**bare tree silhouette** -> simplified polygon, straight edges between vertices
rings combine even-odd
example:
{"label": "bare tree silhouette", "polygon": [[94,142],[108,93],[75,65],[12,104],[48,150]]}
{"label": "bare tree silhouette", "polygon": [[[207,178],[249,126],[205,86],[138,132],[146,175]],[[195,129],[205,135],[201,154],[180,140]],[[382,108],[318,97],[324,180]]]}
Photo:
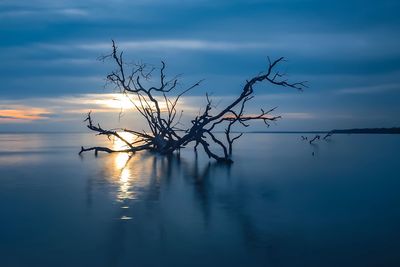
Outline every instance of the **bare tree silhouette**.
{"label": "bare tree silhouette", "polygon": [[[85,120],[89,129],[109,138],[117,138],[126,144],[126,149],[116,150],[105,147],[81,147],[80,153],[93,150],[96,155],[99,151],[108,153],[117,152],[133,152],[143,150],[149,150],[164,154],[170,154],[181,149],[190,143],[195,143],[195,150],[200,145],[208,156],[220,162],[232,162],[231,158],[233,143],[243,134],[235,134],[232,130],[236,124],[248,128],[250,121],[261,121],[268,125],[282,117],[271,115],[275,108],[266,110],[262,109],[258,115],[246,114],[245,109],[248,102],[254,98],[254,85],[263,82],[267,82],[273,85],[292,88],[300,90],[307,87],[305,82],[296,82],[292,83],[285,79],[285,74],[276,70],[277,66],[284,61],[283,57],[273,61],[268,58],[268,65],[265,71],[247,80],[239,96],[221,110],[212,115],[214,106],[208,94],[206,94],[206,105],[203,112],[196,116],[191,122],[190,127],[183,128],[181,123],[182,111],[178,111],[178,102],[182,96],[200,85],[201,80],[176,94],[179,75],[167,80],[166,75],[166,64],[162,61],[159,69],[142,64],[126,64],[123,56],[123,52],[119,52],[116,43],[112,41],[112,53],[102,57],[103,60],[112,59],[116,65],[116,69],[107,75],[107,81],[113,85],[132,102],[137,112],[139,112],[145,120],[149,130],[113,129],[103,129],[100,125],[94,123],[90,111]],[[118,132],[126,132],[134,134],[136,138],[134,142],[129,142],[121,136]],[[224,140],[215,135],[216,129],[224,126]],[[218,154],[209,147],[211,142],[221,149],[222,153]],[[155,71],[160,76],[156,86],[152,78]]]}

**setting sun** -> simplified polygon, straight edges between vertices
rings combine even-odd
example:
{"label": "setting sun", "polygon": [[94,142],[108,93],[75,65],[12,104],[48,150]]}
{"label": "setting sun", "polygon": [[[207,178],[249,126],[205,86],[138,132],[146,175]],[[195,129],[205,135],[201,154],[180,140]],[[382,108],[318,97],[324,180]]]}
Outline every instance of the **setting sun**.
{"label": "setting sun", "polygon": [[[138,98],[138,97],[130,95],[129,96],[122,93],[118,93],[120,94],[106,94],[105,93],[104,98],[92,100],[91,103],[101,106],[105,108],[118,109],[127,110],[131,109],[135,109],[135,106],[141,106],[141,103],[142,104]],[[156,97],[157,100],[161,110],[163,112],[167,110],[166,104],[163,100]],[[149,102],[147,103],[151,105],[151,108],[153,108],[152,104],[153,103]],[[145,105],[147,104],[143,102],[144,106]]]}
{"label": "setting sun", "polygon": [[121,94],[111,94],[111,98],[109,99],[104,99],[96,100],[96,103],[104,106],[109,108],[124,109],[131,109],[135,107],[135,105],[140,105],[140,101],[131,97]]}

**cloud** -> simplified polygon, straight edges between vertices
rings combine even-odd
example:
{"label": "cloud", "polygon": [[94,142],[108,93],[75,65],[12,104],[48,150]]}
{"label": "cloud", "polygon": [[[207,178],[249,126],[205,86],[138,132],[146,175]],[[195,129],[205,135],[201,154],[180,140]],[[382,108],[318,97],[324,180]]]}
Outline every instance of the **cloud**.
{"label": "cloud", "polygon": [[[160,39],[156,40],[128,41],[122,41],[117,43],[118,46],[123,49],[142,50],[158,50],[162,49],[175,50],[193,50],[216,51],[232,51],[254,49],[263,49],[272,47],[273,46],[265,42],[245,42],[223,41],[202,40],[194,39]],[[99,51],[110,50],[111,44],[110,42],[90,42],[86,43],[60,44],[41,43],[37,45],[42,48],[63,51],[67,51],[80,49],[81,50],[90,50]]]}
{"label": "cloud", "polygon": [[[311,59],[320,58],[350,61],[349,60],[357,61],[362,60],[383,59],[393,57],[400,56],[399,50],[397,48],[400,44],[400,39],[395,36],[384,37],[389,33],[385,32],[376,31],[365,33],[360,32],[342,33],[321,33],[317,32],[301,33],[297,33],[289,32],[284,34],[280,33],[276,33],[273,38],[268,38],[257,36],[246,35],[246,41],[240,39],[229,37],[221,39],[213,39],[208,37],[198,38],[192,38],[140,39],[132,40],[120,38],[116,40],[118,47],[125,51],[155,51],[159,53],[167,51],[204,51],[229,52],[233,53],[244,52],[247,54],[260,52],[264,51],[270,53],[276,52],[283,53],[290,55],[306,56]],[[64,43],[37,43],[33,45],[33,49],[38,49],[52,50],[58,52],[79,51],[86,52],[90,51],[95,52],[100,52],[109,51],[111,46],[111,41],[93,41],[75,40],[75,41]],[[380,41],[385,38],[386,42]]]}
{"label": "cloud", "polygon": [[88,10],[77,8],[57,8],[53,9],[43,8],[35,8],[31,9],[23,9],[11,10],[0,12],[0,19],[10,19],[33,18],[31,17],[40,18],[44,18],[48,16],[55,16],[78,17],[84,17],[89,15]]}
{"label": "cloud", "polygon": [[304,113],[286,112],[288,113],[282,113],[281,116],[282,118],[286,119],[297,119],[301,120],[308,119],[313,119],[317,117],[313,114],[309,113],[302,112]]}
{"label": "cloud", "polygon": [[358,87],[346,88],[340,89],[335,91],[336,94],[371,94],[384,93],[390,91],[396,91],[400,90],[400,84],[381,84],[379,85],[368,86]]}
{"label": "cloud", "polygon": [[20,105],[9,105],[5,106],[0,104],[0,123],[9,122],[32,122],[32,121],[48,119],[51,112],[47,109],[35,107]]}
{"label": "cloud", "polygon": [[67,9],[62,9],[54,10],[55,15],[56,14],[59,14],[69,16],[87,16],[89,15],[88,11],[84,9],[74,8],[65,8]]}

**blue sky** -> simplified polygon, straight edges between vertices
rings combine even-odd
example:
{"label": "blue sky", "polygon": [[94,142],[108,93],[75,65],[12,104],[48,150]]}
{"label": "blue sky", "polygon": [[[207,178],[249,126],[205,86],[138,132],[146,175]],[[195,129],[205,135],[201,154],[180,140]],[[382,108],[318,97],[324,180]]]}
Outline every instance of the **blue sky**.
{"label": "blue sky", "polygon": [[336,128],[400,126],[400,18],[397,13],[400,7],[399,1],[390,0],[372,1],[351,0],[347,1],[285,0],[170,1],[166,0],[112,1],[95,0],[83,1],[72,0],[66,1],[37,0],[33,1],[1,0],[0,8],[0,131],[45,131],[62,130],[85,131],[82,121],[85,111],[93,109],[107,126],[128,123],[135,115],[125,111],[124,119],[118,121],[119,108],[105,100],[116,98],[111,90],[103,88],[105,76],[113,65],[96,61],[97,57],[110,51],[111,39],[115,39],[127,58],[155,64],[165,59],[170,75],[183,73],[183,84],[189,84],[204,77],[203,86],[185,99],[185,107],[202,107],[204,92],[211,92],[215,101],[227,101],[239,92],[245,80],[265,68],[268,56],[273,57],[285,56],[288,60],[281,68],[289,73],[289,79],[309,81],[310,88],[301,93],[283,88],[276,88],[263,84],[256,89],[257,96],[248,111],[260,107],[268,108],[278,106],[277,112],[284,118],[268,130],[327,130]]}

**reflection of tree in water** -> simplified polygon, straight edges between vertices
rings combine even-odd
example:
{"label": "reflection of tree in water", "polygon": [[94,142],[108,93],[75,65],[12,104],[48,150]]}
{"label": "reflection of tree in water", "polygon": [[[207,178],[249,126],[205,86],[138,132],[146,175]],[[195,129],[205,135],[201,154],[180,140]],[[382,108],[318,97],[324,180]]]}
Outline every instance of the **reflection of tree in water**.
{"label": "reflection of tree in water", "polygon": [[186,169],[186,177],[192,181],[195,195],[199,207],[202,212],[206,226],[212,218],[211,212],[214,205],[222,206],[225,213],[235,222],[237,222],[238,226],[241,231],[246,247],[253,249],[260,246],[264,241],[259,239],[264,237],[263,236],[254,224],[252,219],[247,210],[248,205],[247,201],[251,198],[251,193],[246,190],[246,187],[239,186],[235,188],[220,187],[216,188],[213,185],[213,179],[225,180],[227,181],[231,180],[231,171],[232,165],[228,165],[215,162],[206,164],[201,168],[197,159],[191,167]]}
{"label": "reflection of tree in water", "polygon": [[[164,213],[161,206],[153,204],[162,200],[161,193],[170,187],[175,185],[176,179],[183,179],[186,186],[193,188],[194,202],[203,218],[205,228],[208,228],[213,219],[213,211],[223,212],[240,231],[245,246],[252,250],[257,249],[265,249],[266,243],[266,236],[255,224],[248,210],[249,205],[247,201],[252,197],[248,189],[240,186],[233,188],[226,186],[216,185],[216,181],[225,181],[230,184],[232,167],[228,165],[208,162],[204,164],[199,159],[190,162],[176,155],[160,157],[147,152],[130,155],[124,154],[117,154],[100,158],[107,162],[99,172],[93,174],[88,180],[88,199],[90,199],[94,187],[103,186],[115,188],[113,195],[118,206],[116,210],[110,234],[110,252],[108,259],[110,265],[116,265],[119,259],[125,252],[128,235],[126,231],[136,231],[135,219],[137,219],[135,211],[140,210],[139,214],[150,213],[150,217],[155,220],[150,223],[157,225],[161,240],[163,233],[168,231],[161,216],[155,215]],[[135,232],[138,236],[143,233]]]}
{"label": "reflection of tree in water", "polygon": [[131,206],[135,205],[135,201],[142,200],[150,201],[159,199],[159,193],[160,169],[158,166],[157,158],[147,153],[141,155],[122,153],[100,158],[105,161],[100,169],[89,176],[87,186],[87,204],[90,209],[93,202],[93,192],[97,189],[107,189],[111,186],[112,197],[115,201],[117,207],[108,236],[109,252],[106,256],[107,262],[104,266],[117,266],[121,257],[126,253],[127,232],[132,225],[126,223],[132,219],[136,219]]}

